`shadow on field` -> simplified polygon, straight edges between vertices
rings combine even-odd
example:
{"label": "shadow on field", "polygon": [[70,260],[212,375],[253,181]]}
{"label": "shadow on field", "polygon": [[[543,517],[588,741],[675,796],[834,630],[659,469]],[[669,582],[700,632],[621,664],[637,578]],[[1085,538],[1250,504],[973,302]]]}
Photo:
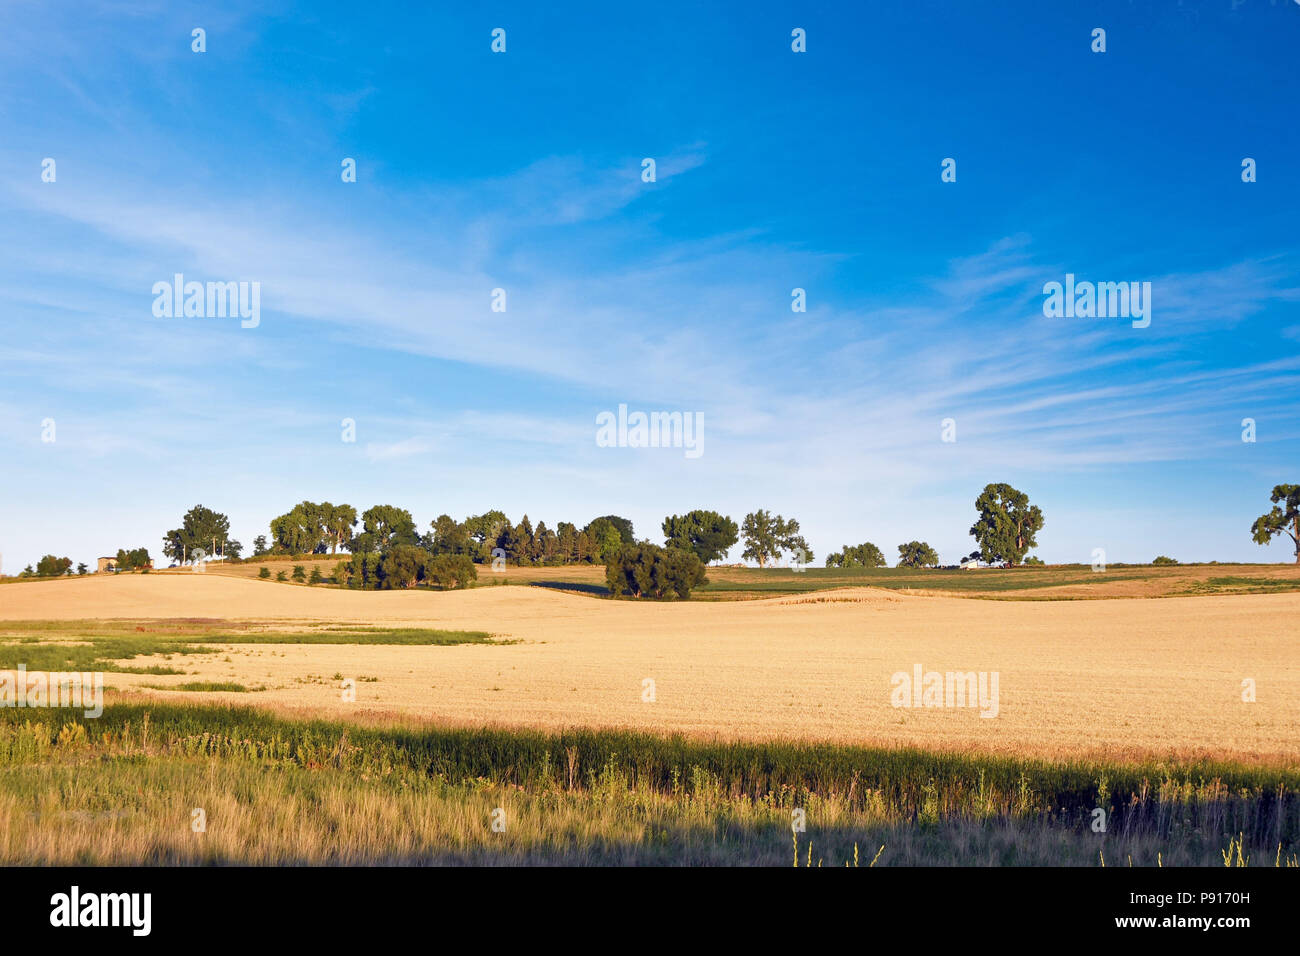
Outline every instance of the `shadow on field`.
{"label": "shadow on field", "polygon": [[529,581],[530,586],[556,590],[573,592],[597,596],[607,597],[611,593],[606,586],[569,581]]}

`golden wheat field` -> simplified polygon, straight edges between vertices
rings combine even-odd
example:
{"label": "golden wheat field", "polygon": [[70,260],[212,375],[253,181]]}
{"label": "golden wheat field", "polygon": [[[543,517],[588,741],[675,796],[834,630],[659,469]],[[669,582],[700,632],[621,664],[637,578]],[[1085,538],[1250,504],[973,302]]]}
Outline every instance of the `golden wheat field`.
{"label": "golden wheat field", "polygon": [[[0,619],[37,620],[209,618],[261,622],[274,628],[330,623],[394,623],[489,632],[504,643],[446,646],[320,645],[227,645],[221,653],[184,657],[185,677],[108,673],[108,685],[127,697],[150,695],[175,702],[221,699],[335,716],[425,718],[443,723],[550,728],[617,727],[747,739],[783,738],[1036,754],[1051,757],[1201,754],[1250,760],[1292,760],[1300,754],[1300,593],[1052,602],[1011,602],[900,594],[864,587],[753,601],[658,603],[604,600],[532,587],[488,587],[452,592],[370,592],[296,587],[221,575],[154,574],[33,583],[0,590]],[[919,664],[927,671],[982,671],[999,673],[999,714],[987,720],[974,708],[897,708],[891,705],[891,675]],[[250,688],[248,693],[197,693],[144,688],[190,681],[232,681]],[[356,702],[344,702],[340,687],[345,676],[356,680]],[[1255,681],[1257,701],[1242,701],[1242,684]],[[135,666],[163,662],[161,657],[133,659]]]}

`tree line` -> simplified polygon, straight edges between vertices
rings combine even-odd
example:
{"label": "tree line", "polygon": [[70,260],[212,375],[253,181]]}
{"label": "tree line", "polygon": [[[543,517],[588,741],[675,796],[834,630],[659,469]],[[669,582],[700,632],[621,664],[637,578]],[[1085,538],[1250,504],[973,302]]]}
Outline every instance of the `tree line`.
{"label": "tree line", "polygon": [[271,537],[260,535],[254,540],[253,556],[309,554],[381,554],[397,547],[417,547],[432,555],[464,556],[476,564],[490,563],[495,557],[513,565],[600,564],[614,548],[635,542],[632,521],[613,514],[595,518],[582,527],[561,521],[551,530],[543,520],[534,525],[526,514],[515,524],[501,510],[493,510],[458,521],[446,514],[440,515],[422,532],[409,510],[383,503],[360,513],[352,505],[304,501],[270,522]]}
{"label": "tree line", "polygon": [[[1035,558],[1027,558],[1028,551],[1037,546],[1036,535],[1043,527],[1044,517],[1039,507],[1031,505],[1026,494],[1005,483],[994,483],[986,486],[975,502],[978,519],[969,532],[979,547],[961,561],[981,561],[986,564],[1010,567],[1025,563],[1043,563]],[[887,563],[881,550],[870,541],[854,546],[847,545],[826,558],[826,567],[853,568],[883,567]],[[898,567],[936,567],[940,561],[938,554],[927,542],[915,540],[898,545]]]}
{"label": "tree line", "polygon": [[[407,586],[427,582],[438,586],[463,587],[477,576],[473,566],[497,561],[517,565],[605,564],[612,591],[660,596],[688,591],[704,579],[703,566],[720,560],[743,537],[743,558],[765,567],[789,555],[792,565],[809,565],[813,557],[796,521],[761,509],[746,515],[739,527],[731,517],[703,508],[663,519],[664,546],[636,540],[631,520],[613,514],[599,517],[582,526],[560,521],[553,530],[524,516],[516,525],[499,509],[458,521],[443,513],[422,533],[409,511],[392,505],[377,505],[359,514],[352,505],[304,501],[271,521],[271,538],[256,536],[253,555],[335,554],[347,550],[351,559],[340,563],[339,573],[350,586],[375,587]],[[979,547],[964,559],[1008,567],[1043,562],[1029,555],[1045,517],[1026,494],[1002,482],[987,485],[976,500],[977,519],[969,532]],[[163,553],[181,564],[221,557],[240,561],[243,545],[229,536],[229,517],[198,504],[183,516],[181,526],[163,536]],[[1300,484],[1278,484],[1271,490],[1272,509],[1251,524],[1252,539],[1262,546],[1283,535],[1291,538],[1300,565]],[[827,555],[824,565],[839,568],[882,568],[887,561],[877,544],[864,542]],[[934,567],[940,562],[936,550],[923,540],[898,545],[899,567]],[[19,577],[53,577],[73,574],[71,559],[48,554],[22,572]],[[116,562],[120,570],[147,569],[152,564],[147,548],[119,549]],[[1162,555],[1156,563],[1177,563]],[[89,571],[81,562],[77,574]]]}
{"label": "tree line", "polygon": [[[47,554],[38,561],[35,566],[29,565],[18,576],[22,578],[69,576],[73,574],[73,561],[67,557],[58,557],[52,554]],[[152,562],[147,549],[143,547],[136,549],[119,549],[115,559],[116,570],[125,571],[150,568]],[[85,575],[89,573],[89,569],[85,562],[76,564],[76,575]]]}

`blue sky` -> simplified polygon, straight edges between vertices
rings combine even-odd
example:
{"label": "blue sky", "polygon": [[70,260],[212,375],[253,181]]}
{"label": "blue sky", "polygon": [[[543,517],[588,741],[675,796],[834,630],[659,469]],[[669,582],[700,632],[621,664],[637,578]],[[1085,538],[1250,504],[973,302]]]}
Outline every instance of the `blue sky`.
{"label": "blue sky", "polygon": [[[51,551],[80,561],[142,544],[158,556],[161,535],[195,502],[226,512],[245,545],[299,499],[401,504],[421,522],[497,509],[551,524],[619,512],[656,540],[663,515],[702,506],[740,517],[761,506],[799,519],[817,560],[844,543],[928,540],[948,562],[969,551],[974,498],[988,481],[1022,488],[1046,513],[1037,553],[1049,561],[1088,561],[1097,546],[1112,560],[1291,560],[1289,547],[1253,545],[1248,530],[1275,483],[1300,481],[1299,124],[1300,3],[1026,4],[836,4],[476,5],[335,4],[14,3],[0,7],[0,443],[0,553],[7,574]],[[1042,285],[1070,273],[1095,281],[1151,281],[1152,325],[1139,330],[1122,318],[1045,318]],[[188,280],[261,282],[261,325],[220,318],[154,318],[152,286],[180,271]],[[596,446],[596,414],[619,407],[703,413],[704,453]],[[939,181],[944,157],[957,159],[957,183]],[[1090,52],[1092,28],[1107,29],[1107,52]],[[357,159],[358,182],[341,182],[342,158]],[[1242,158],[1258,161],[1258,182],[1241,182]],[[807,313],[790,311],[792,288],[807,290]],[[489,51],[494,27],[506,29],[507,53]],[[491,289],[507,290],[507,312],[490,311]],[[807,53],[790,51],[793,28],[807,30]],[[641,182],[642,158],[657,160],[657,182]],[[942,419],[957,421],[957,442],[940,442]],[[1257,442],[1240,440],[1244,417],[1257,420]],[[191,52],[193,28],[206,29],[206,53]],[[56,159],[57,181],[41,182],[43,158]],[[341,441],[342,419],[356,420],[356,443]]]}

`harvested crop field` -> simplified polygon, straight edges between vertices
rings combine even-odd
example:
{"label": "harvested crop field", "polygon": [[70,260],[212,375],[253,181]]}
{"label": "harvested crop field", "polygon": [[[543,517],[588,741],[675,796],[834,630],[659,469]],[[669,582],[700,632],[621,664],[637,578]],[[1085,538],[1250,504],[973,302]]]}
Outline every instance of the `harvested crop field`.
{"label": "harvested crop field", "polygon": [[[11,622],[64,621],[64,625],[7,624],[5,640],[74,641],[92,619],[131,619],[143,639],[169,619],[259,622],[259,629],[312,630],[327,624],[394,625],[489,633],[494,640],[431,645],[372,643],[215,643],[205,653],[137,656],[132,668],[167,667],[184,672],[173,677],[109,672],[106,683],[128,699],[225,700],[333,716],[425,718],[443,723],[547,728],[619,727],[746,739],[782,738],[1029,754],[1051,757],[1180,755],[1291,763],[1300,755],[1300,655],[1296,651],[1300,593],[1064,602],[995,602],[852,588],[752,601],[659,603],[605,600],[533,587],[487,587],[457,592],[366,592],[278,585],[222,575],[154,574],[34,583],[0,589],[0,619]],[[976,707],[907,708],[891,706],[891,674],[923,670],[998,673],[997,717],[984,719]],[[203,684],[239,684],[245,692],[158,689]],[[345,701],[339,687],[348,676],[355,681],[356,702]],[[1257,700],[1242,701],[1244,680],[1255,681]]]}

